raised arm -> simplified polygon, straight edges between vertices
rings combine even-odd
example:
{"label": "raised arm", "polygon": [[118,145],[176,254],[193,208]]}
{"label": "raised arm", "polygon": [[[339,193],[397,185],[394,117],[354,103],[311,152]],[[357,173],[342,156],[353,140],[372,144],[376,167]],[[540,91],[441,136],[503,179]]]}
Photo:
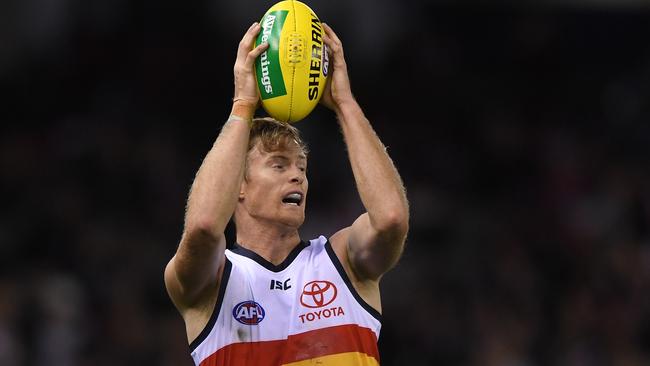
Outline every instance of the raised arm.
{"label": "raised arm", "polygon": [[266,49],[266,44],[261,45],[251,51],[255,38],[261,27],[255,22],[248,30],[240,43],[234,69],[235,89],[231,116],[225,124],[216,140],[204,159],[196,175],[190,191],[186,210],[184,231],[176,253],[165,268],[165,283],[171,298],[181,312],[195,306],[205,298],[206,290],[217,287],[220,279],[221,268],[224,261],[225,242],[224,231],[235,209],[243,175],[249,137],[249,123],[258,104],[258,95],[253,70],[254,59]]}
{"label": "raised arm", "polygon": [[363,214],[349,227],[336,234],[340,238],[347,244],[347,258],[358,280],[377,280],[396,263],[403,249],[408,228],[409,210],[404,188],[400,177],[384,146],[376,134],[368,120],[352,95],[341,41],[329,26],[324,25],[326,32],[324,40],[331,51],[333,67],[331,84],[324,94],[322,103],[335,111],[344,136],[353,173],[362,202],[367,212]]}

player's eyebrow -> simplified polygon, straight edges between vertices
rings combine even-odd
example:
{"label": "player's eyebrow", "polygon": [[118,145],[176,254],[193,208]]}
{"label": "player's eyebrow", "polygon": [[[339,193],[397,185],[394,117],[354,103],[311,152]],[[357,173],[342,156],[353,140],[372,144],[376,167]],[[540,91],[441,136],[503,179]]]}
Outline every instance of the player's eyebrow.
{"label": "player's eyebrow", "polygon": [[[269,161],[278,161],[280,160],[284,162],[287,162],[291,160],[287,155],[280,153],[271,154],[268,158]],[[306,155],[305,155],[301,153],[297,157],[298,160],[302,161],[306,161],[307,159]]]}
{"label": "player's eyebrow", "polygon": [[269,162],[270,161],[278,161],[287,162],[290,160],[287,156],[280,154],[274,154],[268,157]]}

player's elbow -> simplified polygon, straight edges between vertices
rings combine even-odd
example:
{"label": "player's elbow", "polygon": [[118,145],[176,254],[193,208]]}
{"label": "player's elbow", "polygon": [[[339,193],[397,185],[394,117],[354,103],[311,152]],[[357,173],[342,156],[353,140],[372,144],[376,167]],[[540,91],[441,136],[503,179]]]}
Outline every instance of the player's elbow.
{"label": "player's elbow", "polygon": [[214,220],[207,218],[200,218],[198,219],[188,220],[185,225],[184,234],[185,241],[190,243],[195,242],[203,243],[210,242],[216,242],[221,234],[215,226]]}
{"label": "player's elbow", "polygon": [[408,232],[409,228],[409,213],[407,208],[395,208],[384,212],[380,221],[377,226],[377,230],[381,233],[387,236],[400,238],[404,238]]}

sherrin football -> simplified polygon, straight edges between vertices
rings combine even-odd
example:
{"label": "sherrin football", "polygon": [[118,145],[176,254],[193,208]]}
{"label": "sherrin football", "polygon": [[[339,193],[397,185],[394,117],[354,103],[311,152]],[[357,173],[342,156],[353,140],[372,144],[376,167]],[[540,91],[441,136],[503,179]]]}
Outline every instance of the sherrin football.
{"label": "sherrin football", "polygon": [[262,105],[269,115],[277,120],[285,122],[296,122],[308,116],[318,103],[323,93],[327,78],[329,60],[323,40],[324,30],[318,17],[306,4],[295,0],[277,2],[265,13],[260,22],[261,29],[254,46],[267,41],[270,47],[257,58],[255,65],[256,78]]}

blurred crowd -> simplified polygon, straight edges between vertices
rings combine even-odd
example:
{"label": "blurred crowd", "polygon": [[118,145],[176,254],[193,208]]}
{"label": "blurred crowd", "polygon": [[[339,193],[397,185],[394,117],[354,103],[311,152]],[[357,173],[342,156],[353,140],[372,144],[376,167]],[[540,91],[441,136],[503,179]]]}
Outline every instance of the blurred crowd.
{"label": "blurred crowd", "polygon": [[[314,1],[309,3],[342,37],[355,94],[401,172],[411,204],[411,229],[403,259],[382,281],[383,324],[380,346],[382,365],[517,366],[638,366],[650,364],[650,45],[650,13],[642,8],[459,5],[423,1],[407,3]],[[185,199],[194,174],[229,112],[235,51],[241,35],[273,2],[194,3],[109,1],[32,0],[0,3],[0,188],[3,193],[0,208],[0,365],[191,365],[183,323],[165,293],[162,270],[175,251],[182,230]],[[297,125],[310,145],[309,171],[310,189],[303,239],[332,234],[363,212],[334,115],[321,108]]]}

